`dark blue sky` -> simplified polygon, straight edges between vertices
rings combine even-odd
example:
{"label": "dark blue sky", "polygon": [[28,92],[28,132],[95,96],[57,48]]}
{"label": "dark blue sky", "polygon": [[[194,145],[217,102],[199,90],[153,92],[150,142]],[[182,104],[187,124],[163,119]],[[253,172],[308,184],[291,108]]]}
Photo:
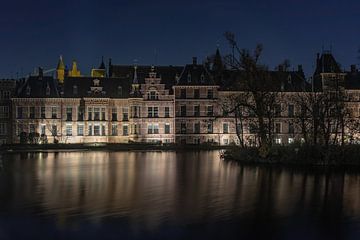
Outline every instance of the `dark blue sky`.
{"label": "dark blue sky", "polygon": [[[312,72],[316,54],[323,46],[327,49],[332,45],[333,53],[342,66],[348,68],[350,64],[359,63],[357,50],[360,46],[360,4],[358,0],[341,1],[337,0],[318,1],[314,0],[252,0],[246,1],[224,0],[220,1],[210,0],[205,1],[199,0],[157,0],[149,1],[131,0],[39,0],[35,1],[23,0],[3,1],[0,11],[0,53],[0,77],[16,77],[16,72],[28,73],[38,66],[42,66],[48,69],[56,66],[58,57],[61,53],[68,65],[75,58],[83,74],[88,73],[91,67],[99,65],[102,54],[106,59],[112,57],[114,64],[132,64],[136,58],[139,64],[161,64],[170,65],[185,64],[191,61],[192,55],[202,59],[214,52],[218,43],[222,53],[229,52],[228,45],[223,36],[224,31],[232,31],[236,34],[240,47],[252,48],[258,43],[263,43],[265,49],[263,61],[272,68],[285,59],[290,59],[292,66],[303,63],[306,73]],[[155,50],[158,54],[155,61]]]}

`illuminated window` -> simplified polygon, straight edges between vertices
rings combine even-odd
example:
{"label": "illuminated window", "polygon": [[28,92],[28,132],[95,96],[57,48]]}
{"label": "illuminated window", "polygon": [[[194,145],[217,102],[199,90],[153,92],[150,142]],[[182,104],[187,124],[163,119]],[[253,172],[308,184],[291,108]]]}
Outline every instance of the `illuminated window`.
{"label": "illuminated window", "polygon": [[94,125],[94,136],[100,136],[100,125]]}
{"label": "illuminated window", "polygon": [[66,127],[66,136],[72,136],[72,125],[71,124],[67,124]]}
{"label": "illuminated window", "polygon": [[170,134],[170,125],[171,124],[167,123],[166,122],[164,130],[165,134]]}
{"label": "illuminated window", "polygon": [[78,124],[77,127],[77,135],[80,136],[84,136],[84,125],[82,124]]}
{"label": "illuminated window", "polygon": [[117,136],[118,134],[118,128],[117,124],[112,124],[111,133],[112,136]]}

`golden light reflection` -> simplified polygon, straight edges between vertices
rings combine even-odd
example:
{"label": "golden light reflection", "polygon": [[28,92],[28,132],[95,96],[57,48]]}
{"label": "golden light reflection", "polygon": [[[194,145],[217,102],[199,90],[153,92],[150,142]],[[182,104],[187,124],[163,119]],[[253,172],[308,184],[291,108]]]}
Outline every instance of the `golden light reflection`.
{"label": "golden light reflection", "polygon": [[241,166],[236,164],[228,164],[221,161],[217,151],[184,152],[90,152],[43,153],[15,155],[11,160],[13,175],[13,185],[17,190],[13,192],[14,202],[32,202],[33,205],[42,209],[42,214],[57,216],[59,224],[66,224],[73,217],[80,216],[98,223],[108,217],[117,217],[126,218],[134,227],[139,226],[155,229],[165,222],[189,223],[197,222],[204,218],[211,220],[228,219],[236,216],[244,219],[267,215],[285,218],[299,213],[320,214],[330,209],[336,214],[357,218],[360,216],[360,176],[354,174],[334,173],[285,169],[274,167]]}

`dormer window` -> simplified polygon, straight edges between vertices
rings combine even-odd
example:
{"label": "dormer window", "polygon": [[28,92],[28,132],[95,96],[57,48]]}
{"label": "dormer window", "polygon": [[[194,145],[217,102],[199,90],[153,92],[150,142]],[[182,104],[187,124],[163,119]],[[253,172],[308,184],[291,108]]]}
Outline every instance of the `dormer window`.
{"label": "dormer window", "polygon": [[288,76],[288,84],[291,84],[292,79],[290,73]]}
{"label": "dormer window", "polygon": [[31,92],[31,89],[29,85],[28,85],[26,89],[26,95],[28,95],[29,96]]}
{"label": "dormer window", "polygon": [[78,89],[77,85],[74,85],[73,88],[73,95],[77,95],[78,93]]}
{"label": "dormer window", "polygon": [[189,72],[187,76],[187,82],[190,83],[191,83],[191,73]]}
{"label": "dormer window", "polygon": [[119,97],[123,96],[122,95],[122,86],[118,86],[117,92]]}
{"label": "dormer window", "polygon": [[201,79],[201,83],[204,83],[205,82],[205,78],[204,74],[201,74],[200,81]]}
{"label": "dormer window", "polygon": [[50,88],[48,84],[47,83],[46,92],[46,96],[49,96],[50,94]]}

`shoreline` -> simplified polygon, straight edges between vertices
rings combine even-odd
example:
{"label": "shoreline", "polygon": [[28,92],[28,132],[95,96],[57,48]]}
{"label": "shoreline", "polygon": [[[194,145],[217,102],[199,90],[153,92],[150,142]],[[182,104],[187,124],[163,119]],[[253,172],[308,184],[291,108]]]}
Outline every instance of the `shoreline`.
{"label": "shoreline", "polygon": [[348,145],[340,146],[336,145],[326,146],[316,146],[300,145],[292,146],[290,145],[286,146],[272,146],[270,149],[267,157],[261,157],[257,148],[233,148],[224,150],[223,160],[227,162],[231,162],[249,165],[276,166],[292,167],[293,166],[298,167],[305,166],[303,167],[336,168],[342,167],[345,168],[360,168],[360,145]]}
{"label": "shoreline", "polygon": [[3,153],[33,152],[64,152],[87,151],[181,151],[185,150],[188,151],[211,150],[223,150],[230,149],[230,146],[208,145],[177,145],[173,144],[169,145],[149,144],[120,144],[116,143],[112,144],[106,143],[87,143],[85,144],[17,144],[5,145],[0,147],[0,152]]}

